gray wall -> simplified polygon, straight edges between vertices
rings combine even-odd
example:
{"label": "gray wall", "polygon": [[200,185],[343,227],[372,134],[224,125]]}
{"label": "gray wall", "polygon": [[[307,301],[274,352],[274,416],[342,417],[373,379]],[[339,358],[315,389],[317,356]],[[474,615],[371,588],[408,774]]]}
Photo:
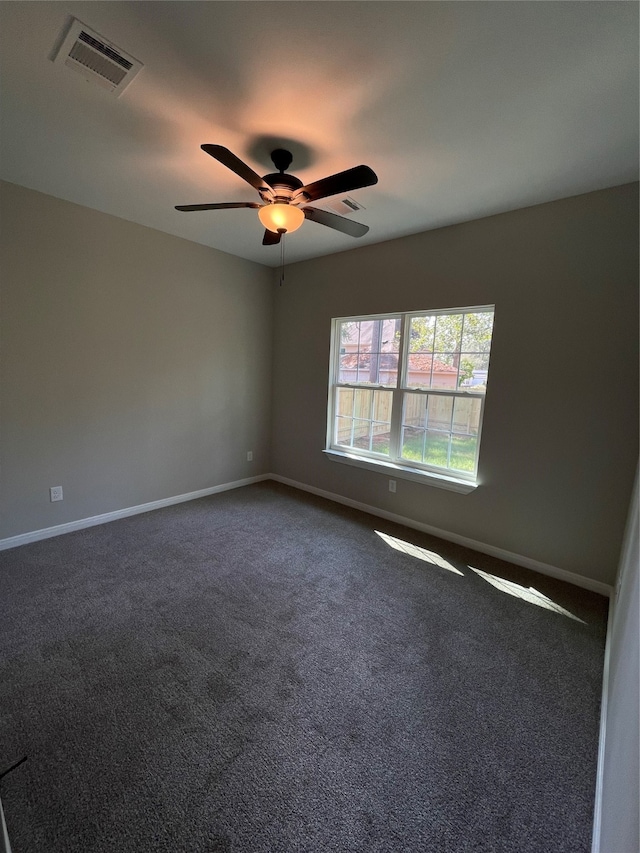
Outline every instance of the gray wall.
{"label": "gray wall", "polygon": [[[638,387],[637,184],[581,196],[293,265],[272,303],[269,269],[174,237],[10,184],[0,185],[2,251],[0,461],[0,538],[213,486],[268,471],[610,584],[614,580],[637,453]],[[321,452],[324,444],[330,321],[333,316],[496,303],[495,335],[480,462],[481,488],[466,496],[399,479],[397,495],[389,495],[385,476],[329,462]],[[63,485],[65,501],[49,503],[48,487]],[[273,420],[271,414],[271,342],[274,346]],[[254,450],[254,463],[246,463],[246,450]]]}
{"label": "gray wall", "polygon": [[[0,186],[2,299],[1,306],[0,538],[214,486],[269,471],[272,315],[271,270],[220,252],[5,182]],[[49,503],[49,486],[63,485],[64,502]],[[254,463],[246,463],[246,450],[254,451]]]}
{"label": "gray wall", "polygon": [[[638,391],[638,185],[634,184],[546,204],[292,265],[282,287],[275,286],[273,471],[283,476],[606,583],[614,581],[637,457]],[[482,486],[468,496],[398,479],[396,495],[389,494],[386,476],[328,461],[324,454],[330,320],[337,316],[490,304],[496,304],[495,327],[479,469]]]}

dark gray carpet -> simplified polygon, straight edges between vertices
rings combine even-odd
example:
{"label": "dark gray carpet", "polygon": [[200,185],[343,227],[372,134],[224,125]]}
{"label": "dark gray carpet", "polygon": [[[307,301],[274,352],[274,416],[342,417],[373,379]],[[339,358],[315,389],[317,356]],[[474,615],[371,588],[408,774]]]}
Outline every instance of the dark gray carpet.
{"label": "dark gray carpet", "polygon": [[[599,596],[274,483],[253,486],[0,553],[1,636],[0,771],[24,755],[29,759],[0,782],[0,792],[15,853],[121,851],[270,853],[456,851],[589,851],[607,602]],[[469,565],[541,592],[582,622],[510,595],[471,570]],[[393,549],[375,530],[440,554],[463,574]]]}

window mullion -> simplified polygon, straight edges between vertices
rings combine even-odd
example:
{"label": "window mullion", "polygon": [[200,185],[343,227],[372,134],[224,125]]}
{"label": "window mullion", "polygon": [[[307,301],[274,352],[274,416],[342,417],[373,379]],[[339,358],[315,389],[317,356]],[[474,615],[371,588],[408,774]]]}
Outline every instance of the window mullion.
{"label": "window mullion", "polygon": [[369,415],[369,450],[373,452],[373,432],[374,428],[373,424],[374,406],[374,399],[375,391],[371,390],[370,394]]}
{"label": "window mullion", "polygon": [[408,353],[409,346],[408,339],[409,316],[403,313],[401,320],[399,354],[399,367],[396,387],[393,391],[393,396],[390,435],[390,459],[397,460],[401,455],[401,444],[403,397],[403,389],[406,385]]}
{"label": "window mullion", "polygon": [[481,437],[484,414],[485,398],[483,397],[480,403],[480,411],[478,429],[476,439],[475,458],[473,476],[477,476],[479,457],[479,453],[481,441]]}
{"label": "window mullion", "polygon": [[332,323],[331,355],[329,369],[329,382],[330,392],[328,396],[327,440],[327,447],[333,446],[337,441],[337,399],[338,395],[337,382],[339,378],[339,354],[340,348],[339,343],[336,343],[339,336],[339,321],[335,318]]}
{"label": "window mullion", "polygon": [[455,396],[451,395],[452,404],[451,407],[451,415],[449,423],[448,445],[447,450],[447,469],[449,469],[451,465],[451,458],[453,435],[454,412],[455,410]]}
{"label": "window mullion", "polygon": [[401,435],[403,391],[397,388],[393,390],[393,396],[391,422],[390,433],[390,459],[397,460],[401,454]]}
{"label": "window mullion", "polygon": [[460,383],[461,367],[463,339],[464,339],[466,314],[462,314],[461,330],[458,350],[457,354],[458,358],[457,359],[458,363],[457,368],[456,385],[456,389],[460,387]]}
{"label": "window mullion", "polygon": [[399,361],[398,383],[400,388],[406,388],[407,383],[408,363],[409,341],[410,336],[409,333],[410,317],[406,314],[401,315],[401,327],[399,352],[400,356]]}
{"label": "window mullion", "polygon": [[356,394],[355,390],[352,398],[351,413],[351,427],[349,444],[350,448],[354,446],[355,434],[355,404]]}

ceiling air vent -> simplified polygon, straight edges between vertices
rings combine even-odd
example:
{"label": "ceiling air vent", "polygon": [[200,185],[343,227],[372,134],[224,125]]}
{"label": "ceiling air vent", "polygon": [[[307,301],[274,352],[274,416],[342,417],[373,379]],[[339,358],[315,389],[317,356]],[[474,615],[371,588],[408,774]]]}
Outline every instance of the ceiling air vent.
{"label": "ceiling air vent", "polygon": [[140,62],[74,18],[54,60],[80,73],[86,80],[94,82],[110,91],[118,97],[143,66]]}
{"label": "ceiling air vent", "polygon": [[326,202],[324,206],[332,211],[341,215],[349,214],[359,210],[364,209],[363,206],[350,197],[343,197],[341,198],[337,198]]}

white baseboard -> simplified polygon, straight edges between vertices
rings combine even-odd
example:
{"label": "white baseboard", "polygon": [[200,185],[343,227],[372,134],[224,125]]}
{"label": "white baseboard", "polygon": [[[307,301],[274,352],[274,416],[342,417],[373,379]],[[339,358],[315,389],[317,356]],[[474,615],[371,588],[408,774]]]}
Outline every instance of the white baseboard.
{"label": "white baseboard", "polygon": [[106,513],[6,538],[0,540],[0,551],[5,550],[71,532],[83,529],[180,503],[189,501],[225,491],[238,488],[271,478],[270,474],[264,474],[207,488],[200,490]]}
{"label": "white baseboard", "polygon": [[128,517],[270,479],[391,521],[438,537],[489,555],[590,590],[610,598],[612,591],[611,586],[506,550],[386,511],[364,503],[275,474],[264,474],[196,491],[106,513],[18,535],[0,540],[0,551]]}
{"label": "white baseboard", "polygon": [[398,515],[361,502],[272,473],[270,479],[368,513],[385,519],[432,535],[437,537],[512,563],[609,597],[612,593],[612,587],[606,584],[504,549]]}

